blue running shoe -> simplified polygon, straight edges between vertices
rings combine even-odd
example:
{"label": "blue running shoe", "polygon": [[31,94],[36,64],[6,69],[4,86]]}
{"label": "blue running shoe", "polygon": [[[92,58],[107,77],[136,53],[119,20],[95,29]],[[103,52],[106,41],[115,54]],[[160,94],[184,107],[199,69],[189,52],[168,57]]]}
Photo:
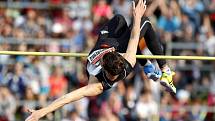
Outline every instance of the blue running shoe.
{"label": "blue running shoe", "polygon": [[148,78],[154,80],[152,81],[156,81],[161,78],[162,74],[161,70],[157,68],[151,63],[147,64],[144,66],[144,71]]}

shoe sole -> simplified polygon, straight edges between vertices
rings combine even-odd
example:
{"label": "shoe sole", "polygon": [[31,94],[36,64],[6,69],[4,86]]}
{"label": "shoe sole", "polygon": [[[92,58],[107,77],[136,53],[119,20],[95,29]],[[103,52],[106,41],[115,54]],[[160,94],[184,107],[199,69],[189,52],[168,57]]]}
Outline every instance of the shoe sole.
{"label": "shoe sole", "polygon": [[170,92],[170,93],[175,95],[176,94],[166,83],[161,81],[160,84],[166,88],[166,91]]}

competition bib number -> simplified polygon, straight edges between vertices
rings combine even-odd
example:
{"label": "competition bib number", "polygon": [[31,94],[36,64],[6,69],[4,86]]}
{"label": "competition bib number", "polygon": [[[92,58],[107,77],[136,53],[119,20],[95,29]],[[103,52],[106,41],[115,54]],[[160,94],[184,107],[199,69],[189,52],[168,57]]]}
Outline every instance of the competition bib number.
{"label": "competition bib number", "polygon": [[113,47],[106,49],[101,49],[93,51],[88,57],[88,60],[90,63],[95,65],[103,56],[104,55],[107,53],[114,51],[116,49]]}

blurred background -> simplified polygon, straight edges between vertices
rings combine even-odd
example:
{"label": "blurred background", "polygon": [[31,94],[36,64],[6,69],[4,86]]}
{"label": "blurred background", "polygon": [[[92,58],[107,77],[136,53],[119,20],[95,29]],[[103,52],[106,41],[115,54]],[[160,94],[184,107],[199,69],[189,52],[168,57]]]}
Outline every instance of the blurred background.
{"label": "blurred background", "polygon": [[[142,68],[137,64],[133,73],[125,81],[120,81],[116,87],[99,96],[95,97],[85,98],[79,101],[69,104],[46,116],[41,120],[50,121],[215,121],[215,62],[211,61],[198,61],[172,60],[168,62],[170,66],[177,73],[174,77],[174,82],[177,88],[177,94],[174,98],[162,88],[158,82],[154,82],[145,78]],[[89,52],[96,42],[99,29],[105,22],[116,14],[122,14],[126,19],[129,25],[132,16],[130,0],[0,0],[0,51],[18,51],[77,52]],[[29,114],[25,112],[25,107],[36,109],[43,107],[64,94],[81,87],[87,84],[88,80],[85,71],[86,58],[52,57],[20,56],[0,55],[0,121],[23,121]],[[145,15],[149,17],[165,49],[166,55],[178,55],[215,56],[215,0],[150,0],[151,4],[147,6],[147,10]],[[142,50],[145,54],[150,54],[142,40],[140,43]]]}

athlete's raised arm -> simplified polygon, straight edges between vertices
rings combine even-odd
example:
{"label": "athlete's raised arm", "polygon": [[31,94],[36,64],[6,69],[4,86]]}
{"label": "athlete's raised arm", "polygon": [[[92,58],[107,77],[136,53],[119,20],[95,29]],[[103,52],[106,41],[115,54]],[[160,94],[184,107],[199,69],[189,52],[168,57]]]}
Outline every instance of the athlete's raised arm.
{"label": "athlete's raised arm", "polygon": [[89,82],[92,82],[93,80],[93,83],[89,83],[88,85],[73,91],[57,99],[49,105],[48,106],[43,108],[39,110],[33,110],[29,109],[29,112],[31,112],[31,115],[24,121],[37,121],[41,118],[48,114],[65,105],[66,104],[79,100],[82,98],[91,96],[95,96],[101,94],[103,91],[103,87],[101,83],[96,81],[95,83],[96,78],[91,76],[89,79]]}
{"label": "athlete's raised arm", "polygon": [[136,62],[136,55],[137,47],[139,42],[140,30],[140,25],[141,19],[145,12],[146,8],[146,1],[143,2],[143,0],[139,0],[138,4],[137,4],[135,8],[135,3],[134,1],[132,2],[133,6],[133,17],[134,21],[132,30],[130,39],[128,45],[128,46],[126,53],[122,56],[133,66],[134,66]]}

